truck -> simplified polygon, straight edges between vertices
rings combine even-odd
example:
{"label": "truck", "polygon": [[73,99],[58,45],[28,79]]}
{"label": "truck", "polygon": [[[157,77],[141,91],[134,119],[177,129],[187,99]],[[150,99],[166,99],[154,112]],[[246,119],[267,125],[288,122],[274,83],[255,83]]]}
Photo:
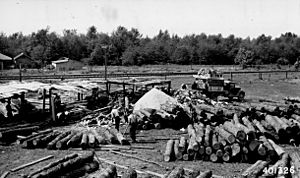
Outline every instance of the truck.
{"label": "truck", "polygon": [[231,100],[236,97],[239,101],[243,101],[245,97],[245,93],[241,88],[241,87],[234,82],[229,80],[226,80],[223,78],[221,73],[212,70],[202,71],[204,70],[200,71],[199,71],[197,75],[193,75],[194,79],[195,79],[192,85],[192,89],[196,90],[200,90],[202,94],[204,94],[208,97],[212,99],[217,99],[219,95],[220,96],[227,97]]}

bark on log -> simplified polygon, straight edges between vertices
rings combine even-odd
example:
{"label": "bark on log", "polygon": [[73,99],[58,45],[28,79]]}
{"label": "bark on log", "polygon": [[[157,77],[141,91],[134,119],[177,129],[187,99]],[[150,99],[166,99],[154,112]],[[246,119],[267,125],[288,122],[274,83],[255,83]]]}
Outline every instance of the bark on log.
{"label": "bark on log", "polygon": [[211,140],[212,130],[210,126],[211,125],[207,125],[205,129],[204,145],[204,146],[209,147],[211,144]]}
{"label": "bark on log", "polygon": [[37,160],[33,161],[29,163],[27,163],[17,167],[10,170],[11,172],[15,172],[22,169],[33,165],[49,159],[51,159],[55,156],[52,155],[51,155],[44,157]]}
{"label": "bark on log", "polygon": [[59,149],[67,149],[67,143],[72,137],[76,135],[76,133],[72,133],[70,134],[57,142],[56,144],[56,148]]}
{"label": "bark on log", "polygon": [[93,129],[92,128],[92,132],[95,136],[97,140],[97,143],[100,144],[106,144],[105,138],[101,135],[100,134],[98,131],[99,130]]}
{"label": "bark on log", "polygon": [[46,136],[44,135],[38,135],[38,136],[28,139],[22,142],[22,148],[32,148],[36,147],[33,145],[33,141],[36,139],[40,139]]}
{"label": "bark on log", "polygon": [[128,169],[127,169],[125,173],[122,177],[127,178],[137,178],[137,173],[134,169],[130,168]]}
{"label": "bark on log", "polygon": [[203,124],[194,124],[194,125],[196,132],[196,139],[197,141],[201,146],[205,132],[205,129]]}
{"label": "bark on log", "polygon": [[261,143],[260,141],[256,140],[252,140],[251,142],[250,140],[249,146],[249,150],[252,152],[256,151],[259,146]]}
{"label": "bark on log", "polygon": [[113,134],[110,133],[108,129],[105,129],[104,132],[105,136],[108,141],[108,142],[112,144],[117,143],[116,139]]}
{"label": "bark on log", "polygon": [[231,146],[232,153],[232,157],[234,157],[238,155],[240,153],[241,149],[240,145],[237,143],[233,143]]}
{"label": "bark on log", "polygon": [[265,145],[261,143],[258,148],[257,151],[260,156],[266,156],[267,152],[267,148],[264,146]]}
{"label": "bark on log", "polygon": [[242,177],[246,178],[250,178],[252,171],[264,161],[260,160],[257,160],[256,162],[249,167],[242,173]]}
{"label": "bark on log", "polygon": [[246,135],[244,131],[238,127],[238,122],[237,124],[233,124],[232,122],[227,121],[223,123],[223,128],[227,131],[233,134],[238,140],[242,141],[246,140]]}
{"label": "bark on log", "polygon": [[88,144],[89,148],[94,148],[96,145],[96,139],[94,135],[90,133],[88,135]]}
{"label": "bark on log", "polygon": [[287,135],[286,131],[280,124],[274,116],[268,115],[265,118],[265,119],[269,124],[273,126],[278,134],[280,139],[281,139],[283,142],[285,138],[286,141],[286,135]]}
{"label": "bark on log", "polygon": [[164,155],[164,161],[168,162],[172,160],[172,157],[174,149],[173,150],[174,146],[174,140],[169,140],[166,145],[166,149]]}
{"label": "bark on log", "polygon": [[92,152],[86,154],[67,161],[59,164],[53,167],[38,174],[37,175],[36,177],[42,178],[53,177],[57,177],[61,175],[62,173],[69,172],[73,170],[75,170],[81,167],[86,163],[93,161],[94,153]]}
{"label": "bark on log", "polygon": [[208,170],[200,174],[197,178],[211,178],[212,176],[212,171],[210,170]]}
{"label": "bark on log", "polygon": [[222,143],[218,142],[217,135],[216,133],[213,133],[212,138],[212,148],[215,150],[217,150],[221,148],[221,144]]}
{"label": "bark on log", "polygon": [[48,134],[52,132],[54,130],[50,129],[46,129],[48,130],[41,131],[37,133],[30,135],[22,139],[18,139],[17,142],[17,144],[21,144],[25,141],[36,137],[42,135]]}
{"label": "bark on log", "polygon": [[282,159],[280,159],[273,165],[268,168],[266,172],[265,170],[264,173],[262,176],[267,177],[275,177],[276,175],[281,176],[278,173],[279,173],[279,168],[280,170],[280,174],[283,171],[284,167],[288,167],[289,169],[289,165],[288,164],[290,160],[289,154],[285,153],[284,153],[281,158]]}
{"label": "bark on log", "polygon": [[291,158],[291,163],[293,167],[295,172],[292,174],[292,176],[293,178],[296,177],[294,178],[298,177],[299,178],[300,176],[300,154],[297,152],[293,152],[289,154]]}
{"label": "bark on log", "polygon": [[179,151],[179,140],[175,140],[174,145],[174,153],[177,160],[181,160],[182,158],[182,153],[183,152]]}
{"label": "bark on log", "polygon": [[248,140],[253,140],[257,138],[256,133],[256,131],[254,127],[250,121],[249,121],[247,117],[242,117],[242,120],[245,126],[250,130],[247,134],[248,136]]}
{"label": "bark on log", "polygon": [[82,149],[86,149],[88,146],[88,134],[84,133],[83,134],[81,140],[80,145]]}
{"label": "bark on log", "polygon": [[33,144],[35,148],[42,148],[47,147],[45,146],[59,135],[62,134],[58,132],[54,132],[52,133],[51,133],[44,137],[40,139],[35,139],[33,140]]}
{"label": "bark on log", "polygon": [[263,172],[263,169],[267,166],[268,166],[269,163],[266,161],[263,161],[259,162],[256,166],[252,167],[252,166],[249,168],[253,168],[247,172],[249,173],[248,174],[244,174],[243,172],[242,176],[245,177],[256,177],[260,176]]}
{"label": "bark on log", "polygon": [[273,132],[270,131],[265,129],[263,125],[258,121],[254,119],[253,121],[252,121],[254,125],[258,128],[258,130],[268,138],[275,140],[277,140],[278,142],[279,138],[278,135]]}
{"label": "bark on log", "polygon": [[33,127],[17,128],[12,130],[8,130],[0,132],[0,141],[1,139],[4,140],[12,140],[16,139],[16,136],[19,135],[28,135],[32,133],[34,131],[38,130],[39,128],[39,126],[31,126]]}
{"label": "bark on log", "polygon": [[181,137],[179,142],[178,149],[179,151],[183,153],[185,151],[186,147],[186,141],[185,137]]}
{"label": "bark on log", "polygon": [[104,168],[99,174],[98,172],[96,176],[91,175],[90,174],[88,178],[116,178],[117,176],[117,171],[116,167],[116,166],[112,165],[108,166],[105,170]]}
{"label": "bark on log", "polygon": [[66,145],[70,148],[71,147],[77,147],[79,144],[81,140],[83,133],[82,132],[78,132],[77,134],[72,136],[72,138],[68,141]]}
{"label": "bark on log", "polygon": [[48,142],[47,149],[54,149],[56,145],[57,142],[62,139],[68,136],[71,132],[69,131],[65,131],[67,132],[62,133],[59,135],[53,140],[49,143]]}
{"label": "bark on log", "polygon": [[78,154],[73,153],[73,154],[68,155],[60,159],[50,163],[43,167],[35,171],[30,173],[27,177],[32,177],[37,174],[53,167],[59,164],[74,158],[78,157]]}
{"label": "bark on log", "polygon": [[268,161],[272,161],[273,162],[277,160],[277,154],[272,145],[267,139],[265,136],[260,136],[259,139],[263,144],[266,147],[267,151],[267,159]]}
{"label": "bark on log", "polygon": [[99,169],[99,163],[96,161],[91,161],[93,162],[89,163],[86,164],[82,167],[78,169],[72,171],[68,173],[63,175],[64,176],[60,176],[60,178],[68,178],[81,177],[85,175],[86,173],[90,173],[95,171]]}
{"label": "bark on log", "polygon": [[227,143],[225,139],[217,133],[215,132],[218,138],[218,142],[220,143],[223,148],[227,145]]}
{"label": "bark on log", "polygon": [[167,178],[178,178],[183,177],[184,173],[184,170],[182,166],[179,166],[177,167],[170,172],[166,177]]}
{"label": "bark on log", "polygon": [[235,139],[234,135],[231,134],[225,130],[221,127],[217,126],[216,128],[215,126],[215,131],[221,136],[225,139],[231,144],[235,142]]}
{"label": "bark on log", "polygon": [[268,140],[269,142],[272,146],[276,152],[279,157],[284,153],[285,153],[284,149],[280,146],[276,144],[273,140],[269,139]]}

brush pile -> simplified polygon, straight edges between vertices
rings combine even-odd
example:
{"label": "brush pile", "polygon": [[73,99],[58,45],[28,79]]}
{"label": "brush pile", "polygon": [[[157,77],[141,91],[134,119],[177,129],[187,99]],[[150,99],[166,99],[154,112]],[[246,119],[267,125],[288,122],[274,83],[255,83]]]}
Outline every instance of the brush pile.
{"label": "brush pile", "polygon": [[46,148],[50,150],[55,149],[61,150],[65,150],[71,148],[79,148],[83,149],[94,148],[100,148],[107,144],[115,144],[128,145],[130,144],[128,140],[124,138],[122,134],[116,130],[111,128],[99,127],[80,127],[76,126],[70,129],[66,129],[65,131],[58,131],[50,129],[33,134],[26,137],[22,139],[17,140],[17,144],[21,145],[22,148],[34,149],[35,148]]}

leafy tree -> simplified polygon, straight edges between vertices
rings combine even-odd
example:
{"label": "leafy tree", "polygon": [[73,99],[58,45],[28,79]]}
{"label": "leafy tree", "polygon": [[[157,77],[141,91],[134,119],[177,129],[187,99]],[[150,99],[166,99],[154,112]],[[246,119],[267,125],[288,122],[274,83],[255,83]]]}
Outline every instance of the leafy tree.
{"label": "leafy tree", "polygon": [[254,56],[253,52],[244,48],[240,48],[234,60],[235,62],[235,64],[237,64],[241,65],[243,69],[247,66],[245,65],[248,65],[252,63],[253,61],[253,56]]}

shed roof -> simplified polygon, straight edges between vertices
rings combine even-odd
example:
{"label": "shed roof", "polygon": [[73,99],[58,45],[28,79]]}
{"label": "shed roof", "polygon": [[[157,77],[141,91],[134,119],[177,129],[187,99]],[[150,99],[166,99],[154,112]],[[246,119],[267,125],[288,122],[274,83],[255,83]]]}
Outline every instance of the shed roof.
{"label": "shed roof", "polygon": [[69,61],[69,58],[65,57],[61,57],[63,58],[58,59],[60,60],[52,61],[52,63],[57,64],[61,63],[65,63]]}
{"label": "shed roof", "polygon": [[6,61],[11,60],[12,60],[12,58],[3,54],[0,53],[0,60],[8,60]]}
{"label": "shed roof", "polygon": [[15,60],[23,56],[24,56],[32,60],[32,58],[24,53],[23,52],[18,55],[14,57],[14,61]]}

